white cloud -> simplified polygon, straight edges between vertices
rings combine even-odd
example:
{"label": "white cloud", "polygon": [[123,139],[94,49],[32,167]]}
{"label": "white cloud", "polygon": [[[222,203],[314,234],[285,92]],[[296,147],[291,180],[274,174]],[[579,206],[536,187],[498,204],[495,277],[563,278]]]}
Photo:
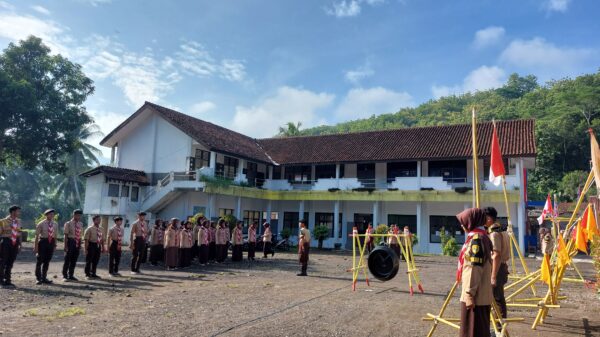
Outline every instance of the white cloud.
{"label": "white cloud", "polygon": [[30,35],[34,35],[43,39],[44,43],[50,47],[53,52],[69,56],[67,44],[72,41],[65,33],[69,30],[51,20],[42,20],[30,15],[20,15],[13,12],[0,12],[0,37],[15,41],[26,39]]}
{"label": "white cloud", "polygon": [[0,9],[13,10],[16,8],[11,4],[7,2],[3,1],[0,1]]}
{"label": "white cloud", "polygon": [[446,86],[442,86],[432,85],[432,93],[435,99],[442,97],[452,95],[461,94],[467,92],[472,92],[481,91],[501,87],[504,83],[506,78],[506,74],[504,70],[496,66],[482,66],[470,72],[464,79],[462,85]]}
{"label": "white cloud", "polygon": [[346,80],[355,85],[358,85],[362,79],[375,75],[374,74],[374,72],[371,67],[369,63],[367,62],[366,64],[352,70],[346,71],[345,76]]}
{"label": "white cloud", "polygon": [[[127,118],[129,117],[129,114],[120,114],[115,112],[92,109],[88,109],[88,113],[91,115],[94,120],[95,124],[99,126],[101,131],[106,135],[116,128],[120,124]],[[95,146],[100,149],[103,153],[104,157],[110,158],[111,149],[103,146],[97,146],[102,137],[92,139],[88,139],[87,142]]]}
{"label": "white cloud", "polygon": [[216,104],[210,101],[202,101],[192,105],[189,109],[189,113],[197,117],[201,117],[205,113],[215,109],[216,108]]}
{"label": "white cloud", "polygon": [[491,26],[484,29],[479,30],[475,33],[475,37],[473,42],[473,46],[479,49],[494,45],[501,41],[505,34],[505,30],[503,27],[495,26]]}
{"label": "white cloud", "polygon": [[47,9],[39,5],[34,5],[30,7],[37,12],[44,15],[49,15],[52,13]]}
{"label": "white cloud", "polygon": [[376,115],[395,112],[404,107],[413,106],[414,102],[412,96],[405,92],[397,92],[381,87],[375,87],[367,89],[359,88],[351,89],[343,99],[335,111],[339,121],[370,117],[372,115]]}
{"label": "white cloud", "polygon": [[112,0],[77,0],[82,3],[86,3],[95,7],[99,6],[100,5],[107,4],[112,2]]}
{"label": "white cloud", "polygon": [[325,8],[325,12],[330,15],[340,18],[349,17],[353,17],[358,16],[361,12],[363,3],[364,4],[372,6],[382,4],[386,2],[386,0],[340,0],[332,3],[331,7]]}
{"label": "white cloud", "polygon": [[180,67],[187,73],[202,77],[208,77],[216,75],[233,82],[240,82],[244,80],[246,76],[245,67],[242,60],[228,59],[216,60],[206,48],[202,44],[192,41],[187,41],[180,46],[180,50],[175,53],[174,58],[167,61],[172,64],[176,64]]}
{"label": "white cloud", "polygon": [[233,121],[232,128],[244,134],[255,137],[270,137],[278,133],[278,128],[288,122],[301,122],[304,127],[310,127],[325,122],[319,116],[319,112],[326,108],[330,107],[335,97],[334,95],[326,93],[317,93],[307,90],[284,86],[279,88],[274,95],[263,100],[256,105],[248,107],[241,106],[237,106]]}
{"label": "white cloud", "polygon": [[522,40],[518,39],[511,42],[507,48],[500,54],[500,61],[513,66],[519,69],[534,73],[543,79],[549,79],[553,77],[559,77],[578,74],[584,70],[593,70],[592,64],[594,63],[594,59],[597,54],[596,50],[585,48],[558,47],[542,38],[537,37],[530,40]]}
{"label": "white cloud", "polygon": [[571,1],[572,0],[547,0],[545,4],[545,8],[549,11],[564,12],[566,12]]}

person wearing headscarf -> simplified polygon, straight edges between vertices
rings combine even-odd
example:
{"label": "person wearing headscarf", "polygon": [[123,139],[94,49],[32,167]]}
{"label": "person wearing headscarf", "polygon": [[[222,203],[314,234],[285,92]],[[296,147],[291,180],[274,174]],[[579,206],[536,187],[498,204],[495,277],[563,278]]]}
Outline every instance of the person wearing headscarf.
{"label": "person wearing headscarf", "polygon": [[253,261],[255,260],[256,240],[257,222],[255,221],[250,224],[250,225],[248,229],[248,259],[249,261]]}
{"label": "person wearing headscarf", "polygon": [[164,232],[161,219],[156,219],[154,226],[151,233],[151,241],[150,256],[149,260],[152,266],[156,266],[161,259],[162,254],[163,256],[164,236]]}
{"label": "person wearing headscarf", "polygon": [[197,238],[199,255],[198,253],[199,263],[202,267],[208,263],[209,255],[209,222],[206,220],[204,220],[198,230],[198,236]]}
{"label": "person wearing headscarf", "polygon": [[210,224],[208,228],[208,235],[209,239],[208,248],[208,259],[209,263],[211,263],[215,262],[216,256],[216,233],[215,222],[210,220]]}
{"label": "person wearing headscarf", "polygon": [[177,224],[179,220],[175,218],[172,218],[165,233],[164,243],[165,251],[165,266],[167,270],[171,270],[176,268],[178,263],[178,251],[179,249]]}
{"label": "person wearing headscarf", "polygon": [[242,221],[238,221],[233,231],[231,236],[232,248],[232,261],[237,262],[242,261],[243,257],[243,231],[242,227],[243,223]]}
{"label": "person wearing headscarf", "polygon": [[185,220],[179,233],[179,267],[183,268],[187,268],[191,265],[193,240],[193,231],[191,227],[191,222]]}
{"label": "person wearing headscarf", "polygon": [[491,281],[492,267],[491,257],[492,245],[485,229],[486,216],[484,211],[478,208],[471,208],[459,213],[456,217],[466,234],[465,242],[460,250],[456,281],[461,282],[462,287],[460,300],[461,306],[459,337],[490,337],[490,314],[493,297]]}

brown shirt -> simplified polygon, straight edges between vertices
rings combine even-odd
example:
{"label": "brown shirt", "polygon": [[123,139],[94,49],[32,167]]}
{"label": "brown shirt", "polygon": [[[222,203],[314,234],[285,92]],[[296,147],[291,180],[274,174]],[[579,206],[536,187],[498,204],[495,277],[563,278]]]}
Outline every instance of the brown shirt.
{"label": "brown shirt", "polygon": [[[475,240],[471,240],[465,252],[463,269],[462,274],[462,287],[460,301],[468,304],[471,302],[477,306],[482,306],[491,305],[493,295],[493,291],[491,283],[491,274],[492,270],[491,255],[491,243],[489,243],[489,239],[486,237],[481,239],[481,244],[474,244]],[[483,250],[483,263],[472,263],[470,258],[474,256],[480,248]],[[472,246],[479,246],[475,248]]]}
{"label": "brown shirt", "polygon": [[198,231],[197,240],[199,245],[208,245],[209,241],[209,236],[208,229],[204,228],[206,227],[201,226]]}
{"label": "brown shirt", "polygon": [[170,228],[166,230],[165,235],[164,246],[165,248],[174,247],[178,247],[178,238],[177,240],[178,232],[174,229]]}
{"label": "brown shirt", "polygon": [[[110,241],[116,241],[117,243],[121,243],[124,232],[123,228],[122,228],[119,226],[115,225],[109,229],[108,233],[108,237]],[[119,234],[120,231],[120,236]]]}
{"label": "brown shirt", "polygon": [[506,263],[510,258],[510,239],[506,231],[500,232],[492,231],[489,236],[492,243],[492,250],[500,254],[500,258],[501,262]]}
{"label": "brown shirt", "polygon": [[270,229],[271,228],[266,228],[263,235],[263,242],[271,242],[272,238],[272,233]]}
{"label": "brown shirt", "polygon": [[196,225],[195,227],[194,225],[193,232],[193,240],[196,241],[198,240],[198,233],[200,229],[200,227],[204,227],[200,225]]}
{"label": "brown shirt", "polygon": [[164,230],[161,228],[154,228],[152,229],[151,238],[151,245],[163,245],[164,243]]}
{"label": "brown shirt", "polygon": [[[73,219],[72,219],[64,224],[64,235],[69,239],[81,239],[83,225],[81,221],[77,222]],[[77,231],[79,231],[79,237],[77,237]]]}
{"label": "brown shirt", "polygon": [[137,220],[132,224],[131,230],[132,236],[137,237],[143,237],[145,240],[148,234],[148,226],[146,222],[147,221],[143,221]]}
{"label": "brown shirt", "polygon": [[[9,216],[5,218],[0,220],[0,237],[10,238],[12,235],[12,231],[14,225],[15,229],[19,232],[21,231],[21,223],[20,219],[17,218],[13,219]],[[18,240],[19,238],[20,240],[20,234],[19,236]]]}
{"label": "brown shirt", "polygon": [[57,235],[58,225],[52,221],[44,220],[43,220],[36,225],[36,235],[39,235],[40,240],[41,239],[48,239],[51,232],[54,240],[55,240]]}
{"label": "brown shirt", "polygon": [[85,231],[84,236],[84,240],[88,242],[89,243],[102,243],[102,235],[101,230],[99,227],[92,225],[93,226],[88,226],[88,227]]}
{"label": "brown shirt", "polygon": [[243,238],[242,229],[240,229],[236,227],[233,231],[231,239],[233,245],[242,245],[243,243]]}
{"label": "brown shirt", "polygon": [[311,236],[310,231],[306,228],[301,228],[299,237],[300,239],[300,244],[309,243],[310,245],[311,240]]}
{"label": "brown shirt", "polygon": [[184,230],[180,231],[179,247],[182,248],[191,248],[193,245],[193,234],[191,230]]}

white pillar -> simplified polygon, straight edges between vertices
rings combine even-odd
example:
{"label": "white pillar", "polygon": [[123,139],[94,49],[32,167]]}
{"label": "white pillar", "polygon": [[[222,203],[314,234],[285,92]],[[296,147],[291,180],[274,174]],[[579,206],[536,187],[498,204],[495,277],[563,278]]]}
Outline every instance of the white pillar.
{"label": "white pillar", "polygon": [[518,181],[519,191],[519,200],[517,210],[517,220],[518,236],[518,240],[519,246],[524,254],[526,254],[525,240],[524,235],[525,237],[525,203],[524,196],[525,186],[526,182],[524,181],[523,172],[523,159],[519,159],[519,160],[516,164],[516,173]]}
{"label": "white pillar", "polygon": [[379,223],[379,211],[379,202],[377,201],[376,200],[373,204],[373,209],[372,213],[373,215],[373,220],[372,222],[374,227],[378,227],[377,226]]}
{"label": "white pillar", "polygon": [[[299,220],[302,219],[303,219],[305,210],[305,201],[303,200],[299,202]],[[307,220],[309,219],[304,219]]]}
{"label": "white pillar", "polygon": [[237,197],[236,208],[236,215],[235,215],[238,220],[241,220],[242,214],[242,200],[241,196],[239,196]]}
{"label": "white pillar", "polygon": [[268,166],[268,179],[272,180],[273,178],[273,166]]}
{"label": "white pillar", "polygon": [[112,147],[111,148],[111,158],[110,160],[111,166],[116,166],[115,163],[115,149],[116,147],[114,146]]}
{"label": "white pillar", "polygon": [[212,194],[208,194],[208,197],[206,211],[206,216],[209,220],[210,219],[213,217],[217,217],[219,215],[216,213],[215,206],[215,196]]}
{"label": "white pillar", "polygon": [[417,186],[420,191],[422,185],[421,181],[422,171],[421,173],[422,167],[422,163],[421,161],[417,161]]}
{"label": "white pillar", "polygon": [[266,216],[265,221],[270,223],[271,221],[272,206],[272,202],[273,201],[269,200],[267,202]]}
{"label": "white pillar", "polygon": [[216,152],[212,151],[210,152],[209,163],[209,169],[210,167],[213,171],[213,175],[216,167]]}
{"label": "white pillar", "polygon": [[417,234],[419,242],[418,243],[418,250],[422,253],[426,253],[428,249],[427,249],[429,241],[429,237],[427,233],[428,231],[428,226],[424,223],[422,213],[422,202],[417,202],[416,209]]}
{"label": "white pillar", "polygon": [[336,200],[334,203],[334,242],[339,242],[339,231],[340,227],[339,221],[340,223],[339,212],[339,201]]}
{"label": "white pillar", "polygon": [[311,165],[311,178],[310,180],[314,181],[318,180],[316,178],[316,167],[315,165]]}

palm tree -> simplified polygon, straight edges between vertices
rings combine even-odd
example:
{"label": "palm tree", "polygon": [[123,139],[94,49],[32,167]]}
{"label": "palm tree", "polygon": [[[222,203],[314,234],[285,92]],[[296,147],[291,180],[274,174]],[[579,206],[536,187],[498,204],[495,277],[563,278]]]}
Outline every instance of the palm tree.
{"label": "palm tree", "polygon": [[283,127],[279,127],[279,131],[278,135],[283,137],[296,136],[300,135],[300,128],[303,124],[301,122],[297,122],[295,125],[293,122],[289,122]]}
{"label": "palm tree", "polygon": [[84,188],[84,180],[78,175],[94,166],[101,165],[97,157],[103,155],[99,149],[85,142],[88,138],[104,136],[97,124],[91,124],[82,126],[74,131],[77,140],[75,146],[75,151],[69,154],[64,157],[64,162],[67,168],[65,174],[56,176],[54,182],[56,187],[55,194],[61,197],[70,204],[81,207],[82,201],[81,195]]}

